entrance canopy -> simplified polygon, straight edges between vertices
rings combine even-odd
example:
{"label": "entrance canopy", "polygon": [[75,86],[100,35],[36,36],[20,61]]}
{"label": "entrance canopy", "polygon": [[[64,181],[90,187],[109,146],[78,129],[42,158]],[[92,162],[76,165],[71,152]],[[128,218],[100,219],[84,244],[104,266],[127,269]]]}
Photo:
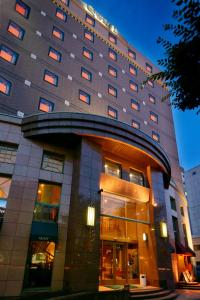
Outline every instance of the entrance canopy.
{"label": "entrance canopy", "polygon": [[33,221],[31,231],[31,240],[49,241],[54,241],[55,243],[58,239],[58,227],[57,223],[38,222]]}
{"label": "entrance canopy", "polygon": [[188,246],[185,247],[184,245],[179,242],[176,242],[176,253],[179,254],[185,255],[188,256],[196,257],[196,255],[194,251]]}

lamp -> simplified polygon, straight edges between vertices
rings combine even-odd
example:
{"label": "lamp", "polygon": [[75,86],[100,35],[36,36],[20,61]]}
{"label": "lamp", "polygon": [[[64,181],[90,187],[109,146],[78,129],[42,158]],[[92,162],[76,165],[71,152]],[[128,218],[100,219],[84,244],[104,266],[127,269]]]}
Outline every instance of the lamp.
{"label": "lamp", "polygon": [[91,226],[93,227],[95,223],[95,207],[91,206],[88,206],[87,209],[87,226]]}
{"label": "lamp", "polygon": [[148,240],[148,236],[147,233],[143,233],[142,238],[143,236],[143,241],[147,241]]}
{"label": "lamp", "polygon": [[164,238],[167,238],[168,237],[167,226],[166,222],[160,222],[160,236]]}

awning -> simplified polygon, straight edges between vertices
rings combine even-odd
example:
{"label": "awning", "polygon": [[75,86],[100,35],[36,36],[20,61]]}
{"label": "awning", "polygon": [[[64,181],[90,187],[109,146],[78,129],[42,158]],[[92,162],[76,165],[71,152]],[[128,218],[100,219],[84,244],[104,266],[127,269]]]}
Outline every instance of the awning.
{"label": "awning", "polygon": [[56,242],[58,239],[58,224],[56,223],[38,222],[34,221],[32,222],[31,235],[30,239],[33,240],[48,241],[52,241]]}
{"label": "awning", "polygon": [[184,245],[179,242],[177,242],[175,243],[176,247],[176,253],[179,254],[190,256],[194,256],[195,257],[196,255],[194,251],[188,246],[185,247]]}

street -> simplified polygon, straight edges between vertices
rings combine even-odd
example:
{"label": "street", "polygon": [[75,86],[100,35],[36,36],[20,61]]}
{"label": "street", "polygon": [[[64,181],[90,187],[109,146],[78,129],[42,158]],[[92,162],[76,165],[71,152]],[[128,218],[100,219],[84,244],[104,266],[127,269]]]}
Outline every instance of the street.
{"label": "street", "polygon": [[200,300],[200,290],[176,290],[176,292],[180,295],[175,299],[180,300],[194,300],[192,299],[198,300],[196,299]]}

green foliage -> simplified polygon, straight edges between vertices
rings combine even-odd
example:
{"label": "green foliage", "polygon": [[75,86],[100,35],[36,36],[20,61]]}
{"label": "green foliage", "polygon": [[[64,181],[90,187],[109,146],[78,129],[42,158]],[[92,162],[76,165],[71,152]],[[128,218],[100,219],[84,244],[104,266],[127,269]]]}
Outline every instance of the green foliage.
{"label": "green foliage", "polygon": [[200,111],[200,39],[200,1],[196,0],[171,0],[177,7],[173,14],[177,24],[164,24],[164,31],[171,31],[178,42],[173,44],[159,36],[157,41],[165,50],[165,58],[158,60],[158,64],[162,67],[163,71],[152,75],[147,79],[156,80],[164,80],[166,85],[169,89],[169,94],[171,97],[171,103],[177,108],[183,111],[187,109],[193,109],[198,108],[198,114]]}

